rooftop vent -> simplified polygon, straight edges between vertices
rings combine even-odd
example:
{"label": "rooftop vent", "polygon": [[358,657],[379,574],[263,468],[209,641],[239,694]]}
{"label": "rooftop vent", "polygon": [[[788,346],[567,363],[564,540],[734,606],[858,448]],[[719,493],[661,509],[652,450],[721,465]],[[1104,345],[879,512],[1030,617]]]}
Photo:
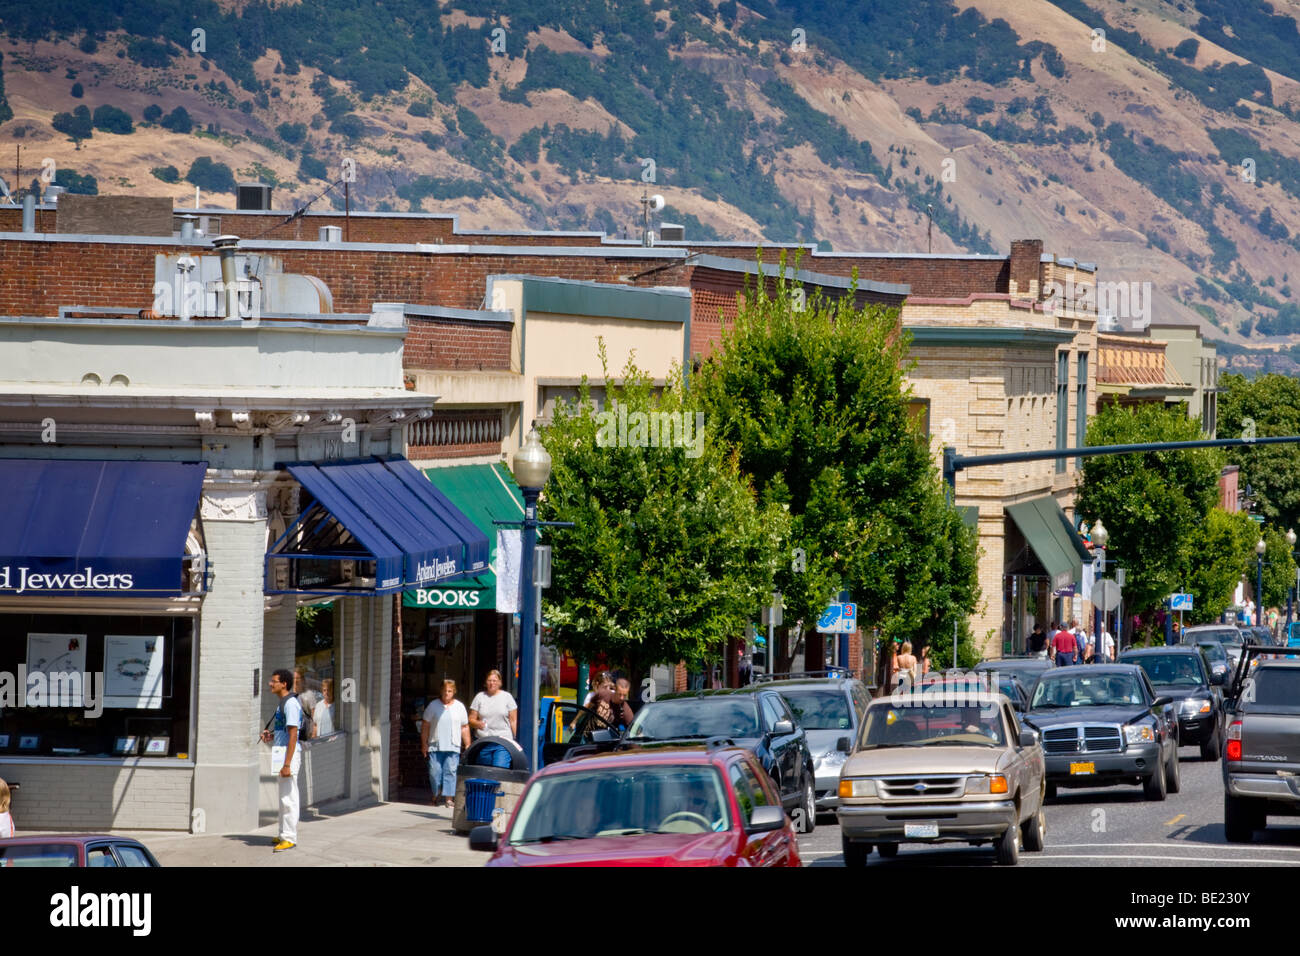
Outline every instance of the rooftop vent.
{"label": "rooftop vent", "polygon": [[252,183],[240,183],[237,187],[237,210],[267,211],[271,209],[271,186],[258,182]]}
{"label": "rooftop vent", "polygon": [[677,241],[684,241],[685,238],[683,225],[664,222],[660,224],[659,239],[666,242]]}

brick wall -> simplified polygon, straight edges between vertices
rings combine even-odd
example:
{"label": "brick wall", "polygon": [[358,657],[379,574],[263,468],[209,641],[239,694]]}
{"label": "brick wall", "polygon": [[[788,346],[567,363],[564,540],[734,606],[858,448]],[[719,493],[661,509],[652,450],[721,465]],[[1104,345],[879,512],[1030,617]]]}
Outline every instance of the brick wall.
{"label": "brick wall", "polygon": [[408,331],[404,347],[403,368],[445,371],[464,370],[510,370],[512,325],[505,323],[491,323],[419,317],[408,318]]}

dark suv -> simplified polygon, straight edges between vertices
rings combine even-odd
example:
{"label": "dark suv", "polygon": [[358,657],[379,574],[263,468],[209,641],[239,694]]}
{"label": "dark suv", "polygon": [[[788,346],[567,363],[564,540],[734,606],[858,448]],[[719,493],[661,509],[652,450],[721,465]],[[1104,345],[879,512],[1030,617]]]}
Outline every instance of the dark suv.
{"label": "dark suv", "polygon": [[1144,670],[1157,694],[1172,697],[1178,713],[1179,741],[1181,745],[1199,745],[1202,760],[1219,760],[1224,732],[1222,694],[1220,688],[1224,678],[1208,675],[1199,648],[1184,646],[1155,646],[1126,651],[1120,657],[1120,663],[1137,664]]}
{"label": "dark suv", "polygon": [[848,755],[837,747],[839,739],[845,736],[855,739],[862,719],[870,702],[870,696],[862,682],[854,678],[820,677],[797,677],[793,675],[788,679],[763,680],[757,687],[778,691],[791,709],[796,722],[806,732],[807,744],[813,758],[817,810],[828,813],[839,805],[838,789],[840,772]]}
{"label": "dark suv", "polygon": [[742,689],[669,694],[643,705],[619,745],[619,749],[650,745],[658,742],[726,738],[752,753],[777,787],[783,807],[790,811],[799,832],[812,832],[816,822],[815,771],[805,734],[780,693],[761,684]]}

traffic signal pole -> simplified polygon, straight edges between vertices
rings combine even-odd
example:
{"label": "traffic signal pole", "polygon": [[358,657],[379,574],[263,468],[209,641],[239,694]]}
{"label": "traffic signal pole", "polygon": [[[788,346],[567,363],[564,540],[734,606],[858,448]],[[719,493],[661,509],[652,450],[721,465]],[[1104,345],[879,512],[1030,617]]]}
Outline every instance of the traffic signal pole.
{"label": "traffic signal pole", "polygon": [[1192,441],[1090,446],[1064,449],[983,455],[960,455],[950,446],[944,447],[942,468],[943,478],[951,493],[955,491],[957,472],[974,467],[1023,462],[1151,452],[1178,451],[1202,448],[1219,448],[1290,443],[1300,443],[1300,435],[1226,439],[1207,439]]}

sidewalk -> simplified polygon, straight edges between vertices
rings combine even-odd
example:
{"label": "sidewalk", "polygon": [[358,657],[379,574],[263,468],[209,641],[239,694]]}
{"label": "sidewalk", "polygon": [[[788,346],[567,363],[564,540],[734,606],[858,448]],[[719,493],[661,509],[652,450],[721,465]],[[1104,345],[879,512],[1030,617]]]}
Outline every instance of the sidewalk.
{"label": "sidewalk", "polygon": [[328,807],[310,810],[299,824],[297,848],[273,854],[278,828],[275,823],[245,834],[191,834],[166,831],[113,831],[114,835],[129,836],[145,844],[164,867],[191,866],[239,867],[350,866],[422,866],[467,867],[482,866],[491,854],[469,850],[467,836],[458,835],[451,829],[451,810],[413,803],[386,803],[332,813]]}

